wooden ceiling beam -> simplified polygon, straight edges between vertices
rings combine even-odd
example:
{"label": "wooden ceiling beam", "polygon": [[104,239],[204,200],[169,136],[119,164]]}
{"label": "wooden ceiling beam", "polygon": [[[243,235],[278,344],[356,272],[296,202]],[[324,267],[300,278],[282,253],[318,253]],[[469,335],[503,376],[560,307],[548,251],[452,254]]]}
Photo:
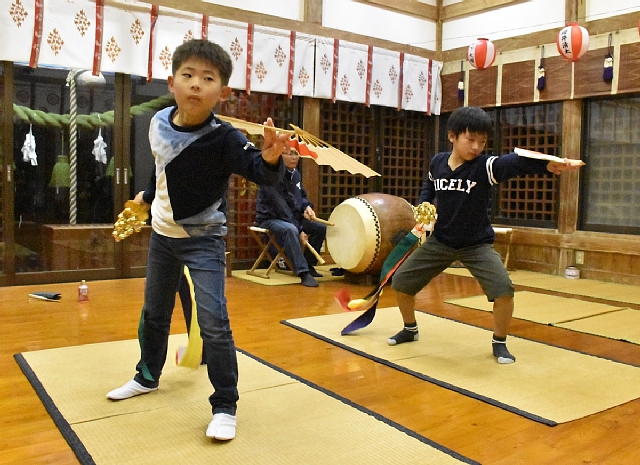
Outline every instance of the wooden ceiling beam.
{"label": "wooden ceiling beam", "polygon": [[415,0],[354,0],[359,3],[360,3],[373,5],[380,8],[403,13],[423,19],[435,21],[439,20],[439,9],[431,5],[425,4]]}
{"label": "wooden ceiling beam", "polygon": [[487,11],[501,7],[523,3],[529,0],[465,0],[465,1],[443,7],[441,11],[440,16],[443,21],[446,21]]}

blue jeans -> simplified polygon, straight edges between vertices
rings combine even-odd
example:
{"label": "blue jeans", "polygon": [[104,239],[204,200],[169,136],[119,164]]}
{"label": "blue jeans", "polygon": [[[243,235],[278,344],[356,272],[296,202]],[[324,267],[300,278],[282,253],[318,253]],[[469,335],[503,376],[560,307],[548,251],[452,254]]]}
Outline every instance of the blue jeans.
{"label": "blue jeans", "polygon": [[224,413],[235,415],[237,401],[239,397],[237,388],[238,376],[237,358],[226,306],[225,287],[225,243],[222,237],[214,235],[184,238],[171,238],[152,232],[150,240],[145,291],[145,301],[139,334],[141,349],[141,358],[137,365],[136,381],[146,387],[156,387],[166,360],[168,340],[176,293],[183,271],[183,265],[188,268],[193,282],[197,315],[204,347],[204,353],[209,378],[215,392],[209,398],[213,413]]}
{"label": "blue jeans", "polygon": [[[309,271],[309,266],[315,266],[319,260],[307,249],[303,252],[300,242],[300,234],[295,224],[278,219],[269,219],[261,222],[259,227],[269,229],[275,237],[277,242],[283,247],[286,257],[290,260],[296,275]],[[323,224],[304,219],[302,225],[302,230],[309,236],[308,242],[316,251],[320,251],[324,241],[326,233],[326,226]]]}

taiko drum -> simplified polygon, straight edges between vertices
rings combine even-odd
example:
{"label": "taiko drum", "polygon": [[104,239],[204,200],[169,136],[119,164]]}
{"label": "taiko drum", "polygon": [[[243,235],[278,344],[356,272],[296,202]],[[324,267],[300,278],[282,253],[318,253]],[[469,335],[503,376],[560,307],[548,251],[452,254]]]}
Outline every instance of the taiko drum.
{"label": "taiko drum", "polygon": [[386,194],[376,193],[370,193],[357,196],[346,200],[340,204],[332,211],[329,221],[335,225],[328,227],[326,237],[328,250],[335,263],[342,268],[354,274],[379,274],[385,260],[394,247],[415,225],[415,221],[412,206],[402,198]]}

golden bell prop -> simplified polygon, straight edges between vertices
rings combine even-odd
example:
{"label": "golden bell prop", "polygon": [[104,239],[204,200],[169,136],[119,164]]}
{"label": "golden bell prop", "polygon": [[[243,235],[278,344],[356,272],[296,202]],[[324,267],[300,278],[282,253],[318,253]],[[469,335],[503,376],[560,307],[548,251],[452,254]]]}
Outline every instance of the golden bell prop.
{"label": "golden bell prop", "polygon": [[435,206],[428,202],[424,202],[416,207],[412,206],[414,217],[417,223],[429,224],[430,223],[437,218],[436,210]]}
{"label": "golden bell prop", "polygon": [[116,223],[114,223],[114,230],[112,234],[116,242],[118,242],[128,237],[135,232],[139,232],[144,225],[149,216],[147,211],[139,204],[131,200],[130,200],[125,203],[125,208],[118,216]]}

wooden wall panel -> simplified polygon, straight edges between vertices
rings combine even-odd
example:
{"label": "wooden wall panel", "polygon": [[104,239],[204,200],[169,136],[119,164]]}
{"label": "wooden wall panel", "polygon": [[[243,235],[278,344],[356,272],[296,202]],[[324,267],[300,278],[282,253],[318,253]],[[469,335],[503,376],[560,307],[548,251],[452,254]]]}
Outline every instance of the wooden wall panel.
{"label": "wooden wall panel", "polygon": [[562,57],[558,56],[545,59],[545,66],[546,86],[544,90],[539,92],[539,97],[540,101],[567,100],[571,98],[571,86],[572,68],[571,63]]}
{"label": "wooden wall panel", "polygon": [[462,106],[464,102],[459,100],[457,97],[458,93],[458,85],[460,78],[460,73],[454,73],[452,74],[442,75],[441,79],[442,87],[442,99],[441,112],[444,113],[450,112]]}
{"label": "wooden wall panel", "polygon": [[640,43],[633,43],[631,44],[625,44],[620,46],[620,56],[618,86],[618,92],[631,92],[640,91]]}
{"label": "wooden wall panel", "polygon": [[610,95],[612,86],[611,82],[608,83],[603,80],[604,60],[607,53],[607,47],[602,49],[590,50],[580,60],[575,63],[574,78],[574,98],[580,98],[599,95]]}
{"label": "wooden wall panel", "polygon": [[503,64],[502,71],[501,102],[502,105],[529,103],[533,101],[534,93],[534,83],[536,67],[535,66],[535,61],[527,61],[523,62]]}
{"label": "wooden wall panel", "polygon": [[468,102],[468,106],[489,107],[496,106],[497,77],[498,75],[498,66],[493,66],[483,70],[469,70]]}

